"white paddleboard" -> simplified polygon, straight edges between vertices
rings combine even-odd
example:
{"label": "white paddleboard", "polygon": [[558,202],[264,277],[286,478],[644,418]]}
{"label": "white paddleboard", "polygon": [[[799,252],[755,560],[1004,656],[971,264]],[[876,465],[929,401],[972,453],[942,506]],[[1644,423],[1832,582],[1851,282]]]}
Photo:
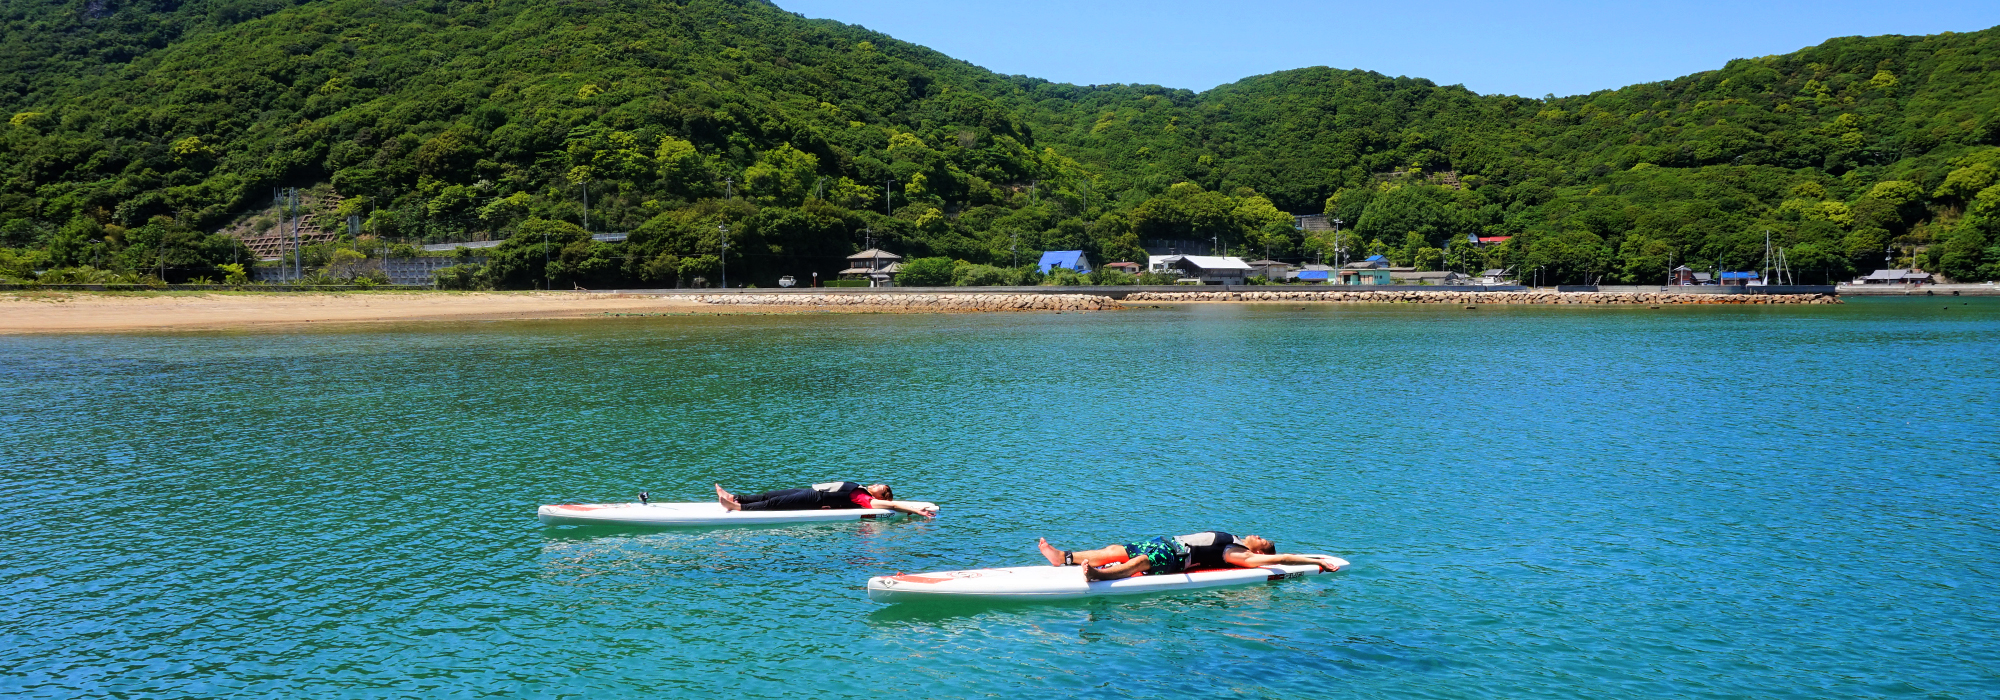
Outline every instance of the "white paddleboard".
{"label": "white paddleboard", "polygon": [[[1039,566],[876,576],[869,580],[867,590],[870,600],[886,603],[925,600],[1051,600],[1209,588],[1295,578],[1324,572],[1316,565],[1287,564],[1248,568],[1210,569],[1169,575],[1144,575],[1109,581],[1086,581],[1080,567]],[[1330,558],[1335,571],[1348,565],[1344,559]]]}
{"label": "white paddleboard", "polygon": [[568,504],[539,506],[537,516],[543,524],[613,524],[667,526],[718,526],[774,524],[857,520],[892,515],[896,512],[885,509],[838,509],[783,511],[729,511],[716,502],[699,503],[662,503]]}

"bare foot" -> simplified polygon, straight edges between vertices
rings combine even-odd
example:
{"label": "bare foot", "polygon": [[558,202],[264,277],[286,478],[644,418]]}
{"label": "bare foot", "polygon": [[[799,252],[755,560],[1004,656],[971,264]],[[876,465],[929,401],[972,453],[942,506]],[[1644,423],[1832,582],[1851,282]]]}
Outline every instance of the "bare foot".
{"label": "bare foot", "polygon": [[737,511],[742,509],[735,497],[725,490],[718,484],[715,485],[719,503],[728,511]]}
{"label": "bare foot", "polygon": [[1060,550],[1055,548],[1047,543],[1045,538],[1038,538],[1038,548],[1043,555],[1049,562],[1051,566],[1064,566],[1064,553]]}

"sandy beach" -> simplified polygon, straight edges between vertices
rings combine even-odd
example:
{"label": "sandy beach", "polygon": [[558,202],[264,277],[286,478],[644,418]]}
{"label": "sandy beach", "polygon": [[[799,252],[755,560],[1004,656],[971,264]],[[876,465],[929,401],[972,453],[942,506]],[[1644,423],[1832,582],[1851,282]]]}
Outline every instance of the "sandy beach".
{"label": "sandy beach", "polygon": [[741,313],[757,310],[740,307],[721,309],[680,297],[615,295],[562,292],[470,293],[331,293],[327,294],[15,292],[0,294],[0,334],[109,332],[157,330],[205,330],[262,327],[428,321],[577,318],[613,313]]}

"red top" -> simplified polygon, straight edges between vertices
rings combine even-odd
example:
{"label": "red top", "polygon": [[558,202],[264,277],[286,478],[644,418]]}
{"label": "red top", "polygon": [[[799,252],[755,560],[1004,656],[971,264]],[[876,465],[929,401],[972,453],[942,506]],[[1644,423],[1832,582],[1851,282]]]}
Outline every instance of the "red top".
{"label": "red top", "polygon": [[850,500],[862,508],[872,508],[872,501],[875,499],[865,491],[857,488],[850,496]]}

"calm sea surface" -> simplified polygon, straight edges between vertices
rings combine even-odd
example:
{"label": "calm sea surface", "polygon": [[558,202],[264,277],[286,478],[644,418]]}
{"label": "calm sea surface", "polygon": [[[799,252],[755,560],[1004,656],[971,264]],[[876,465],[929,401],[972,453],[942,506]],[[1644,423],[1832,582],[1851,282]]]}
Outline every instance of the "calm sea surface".
{"label": "calm sea surface", "polygon": [[[0,693],[14,698],[903,696],[908,697],[1883,697],[1976,698],[2000,695],[2000,302],[1860,299],[1838,307],[1624,309],[1372,306],[1189,306],[1087,314],[655,317],[278,332],[0,338]],[[864,599],[869,575],[1037,563],[1036,536],[1073,548],[1208,529],[1268,535],[1287,551],[1336,553],[1354,564],[1341,574],[1217,591],[1042,605],[880,606]],[[539,503],[706,499],[712,482],[755,491],[835,479],[880,480],[945,508],[939,519],[711,531],[542,528],[533,515]]]}

